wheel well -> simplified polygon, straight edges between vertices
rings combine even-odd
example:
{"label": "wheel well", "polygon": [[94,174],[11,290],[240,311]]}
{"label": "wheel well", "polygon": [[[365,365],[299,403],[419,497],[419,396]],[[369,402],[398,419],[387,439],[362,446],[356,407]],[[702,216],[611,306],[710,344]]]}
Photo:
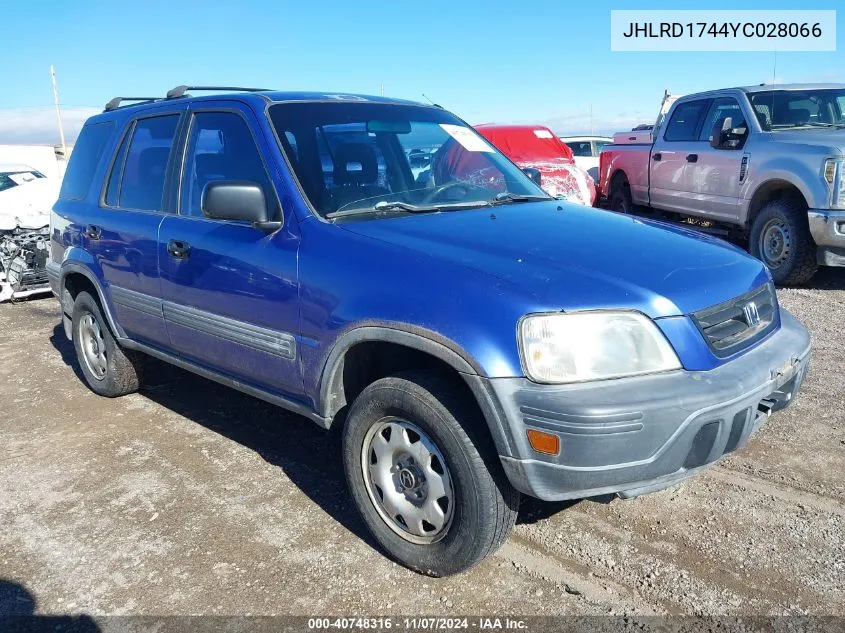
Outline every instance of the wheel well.
{"label": "wheel well", "polygon": [[802,193],[796,186],[789,182],[784,180],[772,180],[761,185],[754,194],[750,203],[746,223],[746,227],[750,227],[757,215],[765,204],[773,200],[788,199],[798,201],[806,207],[807,203]]}
{"label": "wheel well", "polygon": [[345,352],[339,369],[335,372],[329,395],[330,401],[328,416],[333,417],[347,405],[352,403],[359,394],[370,384],[380,379],[401,372],[411,370],[422,370],[435,373],[451,383],[455,389],[476,406],[481,414],[481,410],[473,393],[458,371],[446,362],[428,353],[397,343],[377,341],[367,341],[358,343]]}
{"label": "wheel well", "polygon": [[608,195],[611,196],[617,187],[629,186],[627,176],[623,170],[617,170],[613,175],[610,181],[610,185]]}
{"label": "wheel well", "polygon": [[64,288],[69,294],[72,300],[75,300],[79,293],[84,290],[87,291],[98,301],[100,300],[97,290],[93,283],[84,275],[80,273],[68,273],[64,279]]}

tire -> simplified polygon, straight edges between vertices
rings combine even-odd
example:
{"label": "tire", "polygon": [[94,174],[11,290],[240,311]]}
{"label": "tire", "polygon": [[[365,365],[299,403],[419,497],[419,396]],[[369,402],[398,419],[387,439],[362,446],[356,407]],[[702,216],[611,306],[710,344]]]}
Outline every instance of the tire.
{"label": "tire", "polygon": [[611,210],[625,214],[629,214],[633,212],[633,204],[629,188],[621,183],[615,186],[611,194],[610,205]]}
{"label": "tire", "polygon": [[[376,381],[364,389],[351,406],[343,432],[343,457],[345,473],[351,494],[363,520],[371,534],[389,556],[404,566],[430,576],[441,577],[467,570],[495,551],[503,544],[515,523],[520,495],[506,480],[483,418],[447,382],[427,373],[410,372]],[[436,518],[425,510],[435,505],[440,509]],[[433,522],[418,521],[422,513]],[[408,518],[399,520],[390,517],[394,515]],[[435,490],[445,495],[435,497]]]}
{"label": "tire", "polygon": [[808,282],[819,268],[816,259],[816,246],[809,232],[806,212],[806,208],[800,201],[783,198],[766,203],[755,218],[752,224],[749,237],[749,251],[768,267],[775,282],[780,285],[799,285]]}
{"label": "tire", "polygon": [[101,396],[110,397],[117,397],[137,391],[141,382],[145,360],[142,354],[129,350],[123,350],[118,344],[103,317],[99,303],[89,292],[81,291],[74,301],[72,320],[72,337],[79,365],[86,382],[90,389]]}

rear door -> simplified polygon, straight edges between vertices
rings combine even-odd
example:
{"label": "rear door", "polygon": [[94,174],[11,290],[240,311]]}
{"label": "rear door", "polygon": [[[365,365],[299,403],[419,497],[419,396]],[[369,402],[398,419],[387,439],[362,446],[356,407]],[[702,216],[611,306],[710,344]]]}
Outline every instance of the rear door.
{"label": "rear door", "polygon": [[738,101],[733,97],[721,97],[713,100],[701,126],[698,141],[692,145],[695,160],[688,161],[685,177],[691,194],[691,203],[695,208],[697,214],[715,219],[735,221],[738,219],[741,165],[744,154],[743,148],[745,139],[734,141],[717,149],[711,146],[710,139],[714,126],[718,123],[720,130],[726,119],[731,118],[731,128],[744,128],[749,133],[746,117]]}
{"label": "rear door", "polygon": [[130,338],[159,347],[167,347],[168,339],[161,310],[159,267],[157,243],[159,226],[168,213],[174,211],[165,201],[169,170],[175,160],[174,142],[177,137],[183,114],[176,110],[141,117],[130,122],[114,156],[100,200],[100,211],[96,220],[85,226],[84,235],[89,249],[101,268],[106,292],[117,313],[119,323]]}
{"label": "rear door", "polygon": [[676,104],[667,124],[661,127],[651,152],[649,197],[651,205],[659,209],[681,212],[687,212],[695,207],[690,200],[690,191],[685,177],[686,167],[690,158],[695,152],[704,115],[710,103],[709,98]]}
{"label": "rear door", "polygon": [[[297,275],[298,229],[293,214],[284,217],[269,167],[262,157],[270,155],[270,140],[249,107],[237,101],[195,103],[190,109],[179,197],[179,214],[166,217],[159,230],[159,251],[164,315],[173,348],[184,357],[243,382],[286,395],[302,394],[302,383],[295,336],[300,331]],[[220,180],[252,181],[260,185],[276,218],[285,222],[280,230],[268,233],[244,222],[208,218],[203,215],[201,201],[206,184]]]}

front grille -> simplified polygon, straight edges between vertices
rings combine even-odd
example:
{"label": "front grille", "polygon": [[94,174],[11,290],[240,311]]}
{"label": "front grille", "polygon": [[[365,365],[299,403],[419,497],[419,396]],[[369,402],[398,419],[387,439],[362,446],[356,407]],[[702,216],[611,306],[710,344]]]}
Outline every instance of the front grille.
{"label": "front grille", "polygon": [[744,349],[765,336],[776,327],[777,301],[773,284],[767,284],[746,294],[715,306],[693,313],[692,317],[714,354],[719,357],[725,357]]}

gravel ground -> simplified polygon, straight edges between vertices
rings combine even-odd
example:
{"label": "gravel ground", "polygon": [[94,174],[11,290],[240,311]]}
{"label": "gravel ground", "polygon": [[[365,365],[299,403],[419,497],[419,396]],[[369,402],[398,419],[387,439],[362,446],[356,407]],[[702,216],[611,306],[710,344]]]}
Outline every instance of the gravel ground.
{"label": "gravel ground", "polygon": [[72,347],[61,333],[58,304],[49,298],[0,307],[0,437],[0,615],[29,600],[38,614],[478,614],[815,614],[845,614],[845,416],[841,403],[845,380],[842,328],[845,321],[845,271],[824,270],[809,289],[779,290],[780,301],[811,328],[815,348],[809,376],[795,405],[773,417],[746,447],[695,479],[668,490],[630,501],[547,504],[525,501],[513,536],[497,554],[462,576],[436,580],[414,574],[382,557],[364,531],[345,492],[336,441],[309,421],[166,365],[156,363],[142,392],[112,401],[95,396],[79,380]]}

